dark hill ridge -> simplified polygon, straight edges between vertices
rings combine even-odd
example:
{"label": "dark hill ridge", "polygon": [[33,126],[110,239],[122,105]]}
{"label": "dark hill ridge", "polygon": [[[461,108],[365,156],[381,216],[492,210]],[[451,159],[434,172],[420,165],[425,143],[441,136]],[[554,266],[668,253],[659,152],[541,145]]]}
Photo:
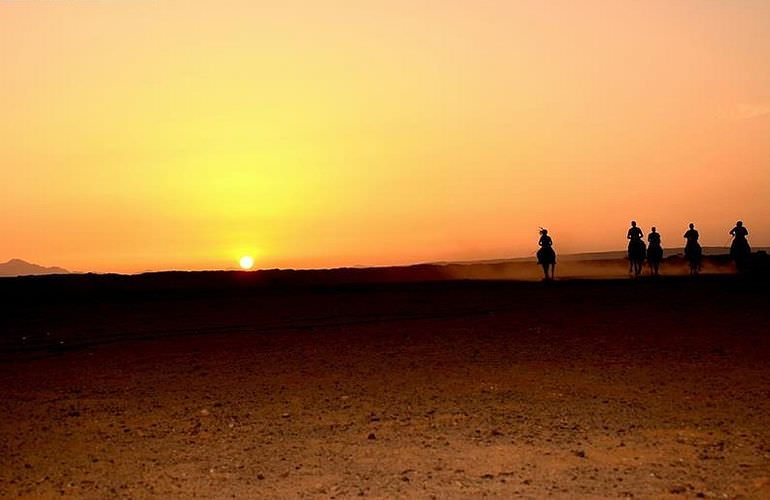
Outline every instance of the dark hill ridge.
{"label": "dark hill ridge", "polygon": [[69,271],[60,267],[46,267],[24,261],[20,259],[12,259],[4,263],[0,263],[0,276],[5,276],[9,277],[22,276],[44,275],[59,274],[69,274]]}
{"label": "dark hill ridge", "polygon": [[[501,263],[458,264],[435,265],[431,264],[395,267],[300,270],[269,269],[256,271],[175,271],[148,273],[137,275],[103,274],[76,274],[9,278],[0,280],[0,303],[35,302],[53,300],[60,302],[75,302],[89,297],[101,302],[113,300],[146,300],[150,297],[207,296],[213,297],[262,293],[293,293],[304,288],[331,289],[337,287],[359,287],[366,288],[376,285],[476,280],[485,281],[538,281],[542,279],[542,270],[532,261],[508,261]],[[564,260],[557,267],[557,279],[628,279],[628,260],[614,259],[575,261]],[[735,274],[735,268],[727,255],[705,256],[703,263],[704,275]],[[661,267],[663,279],[684,277],[689,274],[687,262],[680,255],[666,257]],[[746,277],[759,277],[763,282],[770,273],[770,258],[765,252],[756,252],[752,269]]]}

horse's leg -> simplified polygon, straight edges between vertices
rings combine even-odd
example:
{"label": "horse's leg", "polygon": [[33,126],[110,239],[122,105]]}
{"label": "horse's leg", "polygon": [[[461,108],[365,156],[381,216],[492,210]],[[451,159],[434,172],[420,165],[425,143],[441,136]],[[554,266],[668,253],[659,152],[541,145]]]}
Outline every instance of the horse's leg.
{"label": "horse's leg", "polygon": [[741,254],[739,258],[736,262],[738,271],[742,273],[746,272],[748,268],[748,260],[746,256],[742,254]]}

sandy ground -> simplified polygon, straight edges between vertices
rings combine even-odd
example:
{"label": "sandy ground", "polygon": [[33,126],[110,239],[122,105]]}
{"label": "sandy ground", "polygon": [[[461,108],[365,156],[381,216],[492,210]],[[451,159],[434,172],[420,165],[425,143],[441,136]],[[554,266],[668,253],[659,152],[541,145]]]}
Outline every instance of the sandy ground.
{"label": "sandy ground", "polygon": [[[695,280],[535,283],[442,283],[248,293],[235,296],[92,300],[57,304],[17,304],[4,325],[4,356],[0,366],[0,497],[234,497],[429,497],[522,496],[769,498],[770,490],[770,298],[764,285],[723,277]],[[13,350],[23,334],[68,349]]]}

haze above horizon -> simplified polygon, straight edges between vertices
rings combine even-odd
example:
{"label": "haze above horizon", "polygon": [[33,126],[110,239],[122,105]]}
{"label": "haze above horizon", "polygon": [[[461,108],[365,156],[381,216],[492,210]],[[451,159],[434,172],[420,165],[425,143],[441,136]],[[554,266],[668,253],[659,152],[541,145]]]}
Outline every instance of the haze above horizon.
{"label": "haze above horizon", "polygon": [[558,252],[573,253],[622,248],[629,221],[635,218],[646,232],[656,224],[667,247],[680,247],[687,222],[696,222],[705,246],[724,246],[735,220],[745,220],[753,246],[770,245],[770,2],[718,2],[424,1],[298,2],[138,0],[130,2],[1,2],[0,7],[0,205],[0,262],[16,257],[46,265],[101,272],[235,267],[242,256],[254,256],[258,268],[305,268],[489,259],[531,255],[536,248],[539,226],[548,226]]}

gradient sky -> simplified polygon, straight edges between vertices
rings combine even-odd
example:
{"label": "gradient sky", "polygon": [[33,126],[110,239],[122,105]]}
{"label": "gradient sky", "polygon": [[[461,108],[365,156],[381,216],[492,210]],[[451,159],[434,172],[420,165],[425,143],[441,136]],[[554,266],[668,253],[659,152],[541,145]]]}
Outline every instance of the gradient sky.
{"label": "gradient sky", "polygon": [[386,0],[315,1],[201,0],[17,0],[0,2],[0,261],[16,257],[75,270],[132,272],[153,269],[233,268],[242,254],[253,254],[259,267],[321,267],[533,255],[540,225],[550,227],[560,253],[623,248],[629,219],[636,218],[645,232],[656,223],[667,246],[679,245],[687,223],[694,220],[706,245],[724,245],[736,218],[746,221],[754,245],[770,245],[770,3],[765,0],[644,1]]}

